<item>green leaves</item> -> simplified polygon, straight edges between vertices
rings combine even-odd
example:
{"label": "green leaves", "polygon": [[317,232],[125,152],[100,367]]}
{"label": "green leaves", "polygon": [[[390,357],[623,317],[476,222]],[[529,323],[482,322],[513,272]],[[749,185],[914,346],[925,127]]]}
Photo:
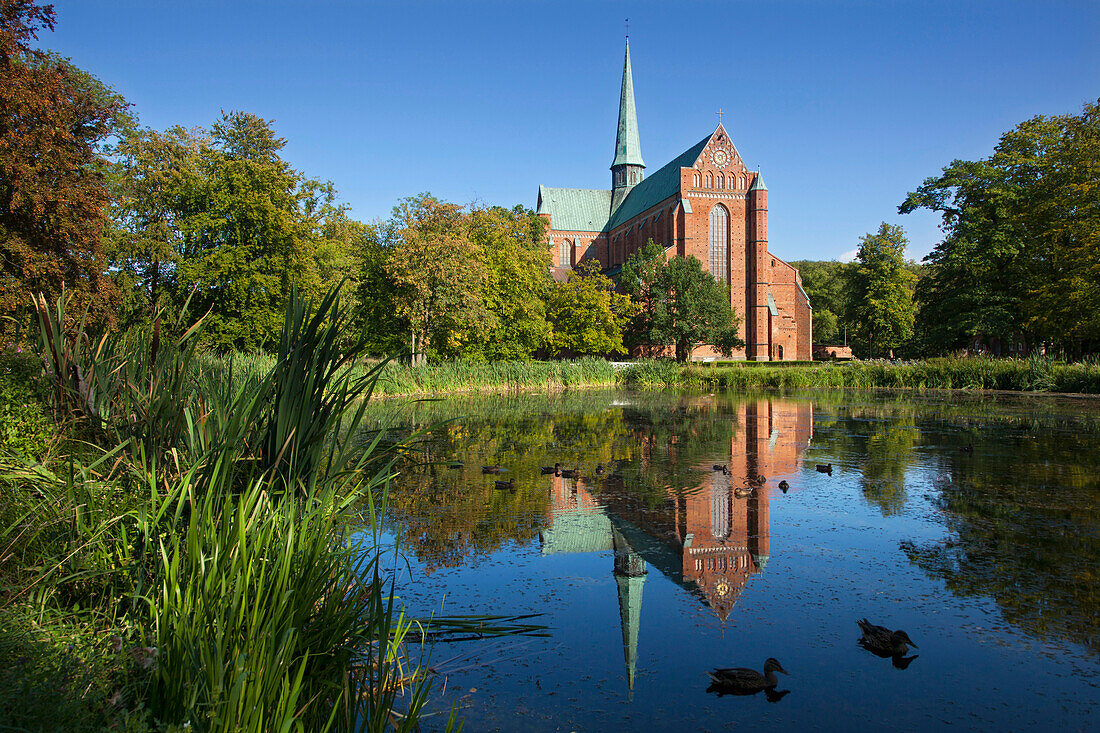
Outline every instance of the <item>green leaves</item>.
{"label": "green leaves", "polygon": [[644,248],[630,257],[624,265],[620,279],[623,287],[639,304],[639,310],[627,332],[628,343],[633,346],[660,348],[670,344],[674,345],[677,360],[682,362],[688,359],[693,348],[700,343],[713,345],[726,356],[743,344],[737,334],[740,320],[730,307],[728,290],[703,269],[696,257],[675,257],[666,260],[664,248],[650,240]]}
{"label": "green leaves", "polygon": [[942,213],[945,238],[927,259],[932,270],[918,290],[920,330],[927,332],[928,348],[940,351],[974,344],[997,351],[1033,348],[1040,340],[1071,345],[1078,351],[1082,340],[1100,338],[1100,322],[1095,305],[1100,297],[1100,143],[1100,102],[1087,104],[1080,115],[1032,118],[1003,135],[991,157],[977,161],[953,161],[940,176],[928,179],[900,205],[901,214],[923,207]]}
{"label": "green leaves", "polygon": [[584,263],[572,273],[567,281],[558,285],[551,291],[547,304],[548,319],[553,329],[549,340],[551,351],[576,354],[604,354],[625,353],[621,331],[638,310],[630,297],[615,292],[613,282],[600,272],[599,262]]}
{"label": "green leaves", "polygon": [[915,313],[912,292],[915,275],[906,267],[904,253],[907,242],[902,228],[883,222],[876,234],[868,234],[862,238],[856,257],[856,267],[849,274],[850,285],[848,317],[857,340],[863,343],[869,355],[878,355],[901,345],[912,336]]}

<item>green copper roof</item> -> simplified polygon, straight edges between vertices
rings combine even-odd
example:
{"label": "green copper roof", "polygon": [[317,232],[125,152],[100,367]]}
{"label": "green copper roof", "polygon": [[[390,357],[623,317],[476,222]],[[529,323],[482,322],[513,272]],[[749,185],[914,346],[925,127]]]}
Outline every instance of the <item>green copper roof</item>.
{"label": "green copper roof", "polygon": [[552,229],[565,231],[601,232],[605,227],[609,217],[611,202],[611,191],[605,190],[561,188],[551,188],[540,185],[538,199],[537,214],[550,214]]}
{"label": "green copper roof", "polygon": [[612,528],[609,517],[601,510],[554,511],[551,525],[540,532],[542,554],[601,552],[613,549]]}
{"label": "green copper roof", "polygon": [[620,100],[620,104],[614,161],[611,166],[630,165],[644,166],[640,152],[640,145],[632,82],[629,46],[629,40],[627,39]]}
{"label": "green copper roof", "polygon": [[762,173],[758,172],[749,190],[751,191],[758,190],[762,190],[766,191],[767,188],[762,179]]}
{"label": "green copper roof", "polygon": [[633,187],[623,202],[614,212],[610,218],[609,229],[615,228],[664,200],[680,193],[680,170],[684,167],[692,167],[712,135],[708,135],[695,145]]}

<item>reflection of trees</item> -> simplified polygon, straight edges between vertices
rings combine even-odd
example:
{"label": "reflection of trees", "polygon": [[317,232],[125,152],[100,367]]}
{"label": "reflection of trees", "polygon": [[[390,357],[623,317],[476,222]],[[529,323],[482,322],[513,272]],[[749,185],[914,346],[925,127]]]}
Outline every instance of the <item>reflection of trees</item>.
{"label": "reflection of trees", "polygon": [[[943,578],[951,591],[960,595],[987,595],[996,600],[1007,620],[1036,635],[1059,637],[1100,652],[1100,497],[1100,435],[1096,431],[1073,434],[1039,427],[1029,418],[1030,430],[1012,430],[1019,436],[1010,444],[974,436],[974,454],[949,455],[949,479],[939,485],[939,502],[954,536],[945,542],[902,545],[909,558],[929,574]],[[1012,421],[997,427],[1012,429]]]}
{"label": "reflection of trees", "polygon": [[830,405],[831,413],[818,413],[815,425],[815,448],[811,449],[809,459],[827,463],[836,461],[844,471],[860,473],[860,484],[864,497],[885,516],[902,512],[906,498],[905,479],[914,448],[920,442],[921,432],[913,426],[917,410],[911,402],[901,405],[891,402],[852,405],[838,404]]}
{"label": "reflection of trees", "polygon": [[[733,429],[732,420],[715,420],[716,415],[728,412],[736,401],[660,394],[641,395],[624,401],[621,393],[587,392],[580,394],[511,397],[496,395],[410,405],[400,421],[406,431],[419,428],[427,432],[410,458],[402,464],[390,492],[389,505],[405,547],[430,568],[458,565],[471,556],[486,554],[511,541],[528,542],[544,526],[549,508],[549,477],[541,475],[540,467],[557,463],[580,470],[585,484],[594,489],[613,476],[629,476],[630,496],[648,507],[664,507],[668,488],[699,485],[699,462],[728,452]],[[507,468],[506,478],[515,479],[515,492],[495,490],[491,477],[481,476],[480,466],[492,464]],[[462,469],[448,470],[447,462],[462,461]],[[622,487],[621,479],[610,483]]]}

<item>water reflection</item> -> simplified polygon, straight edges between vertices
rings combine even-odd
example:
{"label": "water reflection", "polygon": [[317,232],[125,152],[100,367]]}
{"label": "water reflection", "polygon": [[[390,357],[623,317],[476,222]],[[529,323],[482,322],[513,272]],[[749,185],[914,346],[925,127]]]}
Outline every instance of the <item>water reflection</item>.
{"label": "water reflection", "polygon": [[[747,664],[770,655],[797,660],[797,694],[771,710],[790,711],[789,725],[810,725],[831,709],[815,690],[814,674],[869,674],[885,719],[860,708],[863,722],[915,727],[929,723],[911,700],[942,700],[947,688],[978,706],[1001,700],[1025,669],[1031,685],[1089,686],[1100,638],[1100,404],[963,400],[953,404],[888,396],[815,396],[813,400],[719,395],[583,393],[559,395],[497,396],[416,406],[408,415],[408,428],[428,431],[421,450],[402,466],[389,500],[404,549],[426,575],[450,567],[438,586],[451,598],[481,586],[519,582],[515,597],[483,599],[470,612],[512,611],[517,598],[535,598],[522,611],[546,611],[557,642],[573,650],[569,659],[548,650],[530,665],[574,676],[554,713],[569,719],[567,696],[605,702],[581,680],[589,665],[612,664],[616,691],[629,703],[632,689],[645,690],[673,707],[702,691],[702,668]],[[903,675],[911,690],[889,687],[893,671],[854,643],[854,620],[862,616],[913,632],[925,657]],[[983,723],[1020,724],[1011,714],[986,708]],[[1095,706],[1072,713],[1047,711],[1057,719],[1086,720]],[[892,665],[905,670],[917,657],[890,654]],[[739,640],[718,658],[707,657],[727,638]],[[578,471],[572,476],[542,473],[555,464]],[[630,704],[655,715],[658,703],[648,699]],[[508,695],[535,682],[518,676]],[[582,594],[592,611],[568,605]],[[607,728],[619,727],[624,718],[608,713]],[[501,474],[482,475],[481,466],[501,466]]]}

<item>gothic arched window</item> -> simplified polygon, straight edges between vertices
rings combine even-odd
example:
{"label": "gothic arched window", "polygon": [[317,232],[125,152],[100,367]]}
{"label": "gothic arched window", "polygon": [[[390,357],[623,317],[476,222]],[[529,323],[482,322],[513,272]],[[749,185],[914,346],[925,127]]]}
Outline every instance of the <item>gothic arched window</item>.
{"label": "gothic arched window", "polygon": [[571,242],[567,239],[563,239],[559,246],[559,267],[566,268],[570,268],[572,265],[572,247]]}
{"label": "gothic arched window", "polygon": [[712,174],[708,173],[705,178],[705,188],[709,189],[713,187],[713,181]]}
{"label": "gothic arched window", "polygon": [[697,188],[700,186],[700,174],[696,172],[693,176],[693,186]]}
{"label": "gothic arched window", "polygon": [[717,177],[717,189],[721,189],[725,188],[725,181],[723,173],[719,173]]}
{"label": "gothic arched window", "polygon": [[729,213],[725,207],[720,204],[711,209],[710,222],[710,270],[715,279],[722,283],[727,283],[728,238],[729,228]]}

